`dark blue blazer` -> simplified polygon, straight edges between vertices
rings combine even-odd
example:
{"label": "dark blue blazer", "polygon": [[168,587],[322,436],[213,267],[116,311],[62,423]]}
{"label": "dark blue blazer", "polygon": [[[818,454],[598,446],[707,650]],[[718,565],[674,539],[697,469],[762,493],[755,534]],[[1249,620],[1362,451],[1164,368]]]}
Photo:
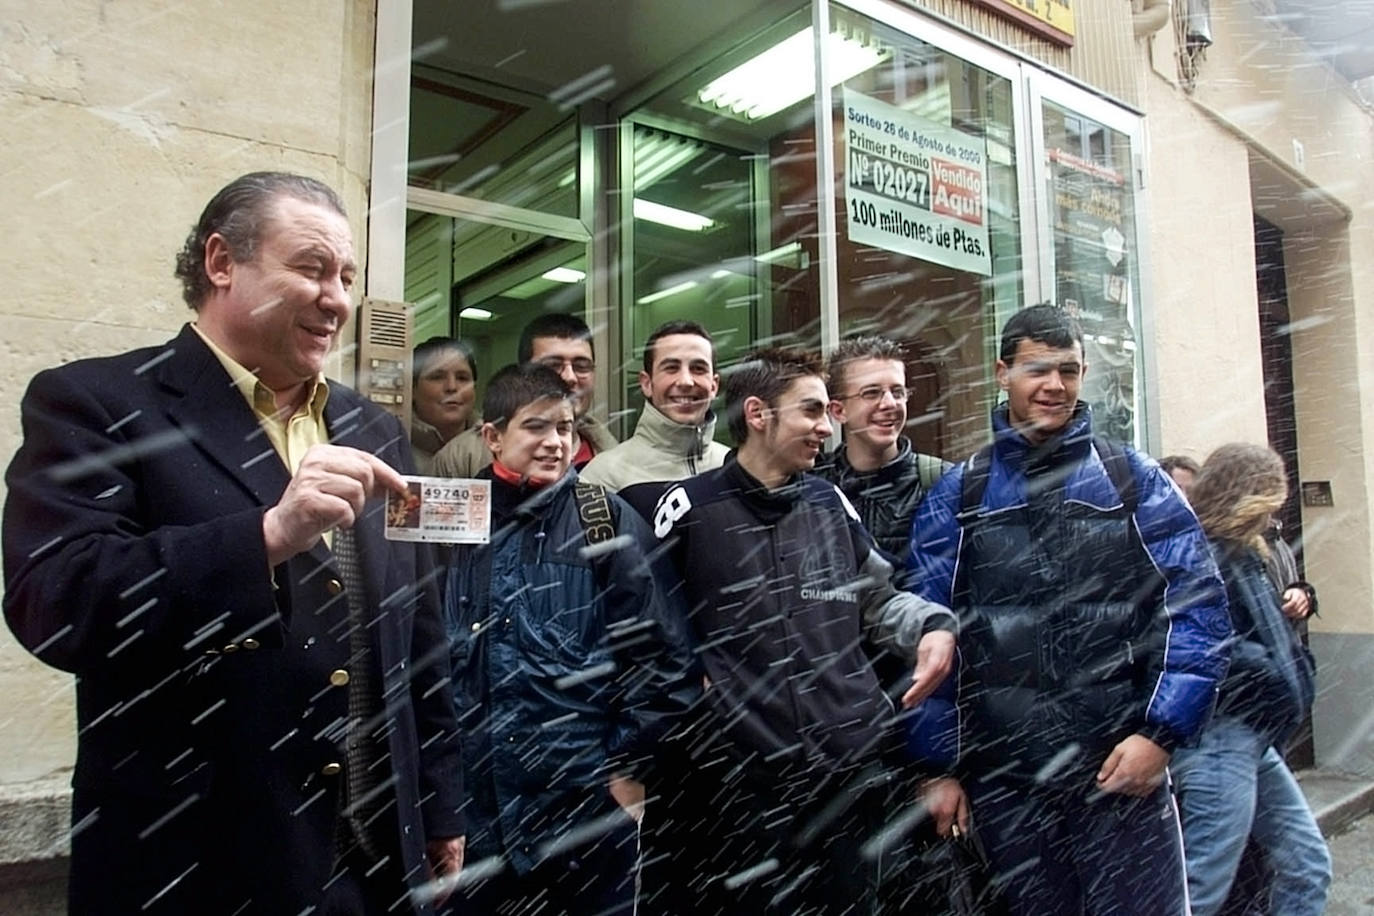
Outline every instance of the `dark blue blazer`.
{"label": "dark blue blazer", "polygon": [[[289,473],[219,361],[189,326],[167,344],[112,357],[79,361],[36,375],[22,403],[24,441],[6,475],[9,493],[4,512],[5,617],[17,637],[39,660],[77,675],[78,752],[73,784],[72,912],[154,912],[298,912],[319,901],[335,856],[347,688],[337,683],[350,667],[347,602],[333,556],[324,544],[270,569],[261,532],[262,516],[289,484]],[[447,682],[448,656],[430,551],[383,539],[381,501],[373,500],[355,528],[365,579],[374,684],[382,685],[390,728],[383,814],[375,828],[397,867],[396,896],[424,877],[424,840],[463,833],[456,721]],[[404,472],[413,466],[401,423],[336,383],[324,412],[331,441],[371,452]]]}

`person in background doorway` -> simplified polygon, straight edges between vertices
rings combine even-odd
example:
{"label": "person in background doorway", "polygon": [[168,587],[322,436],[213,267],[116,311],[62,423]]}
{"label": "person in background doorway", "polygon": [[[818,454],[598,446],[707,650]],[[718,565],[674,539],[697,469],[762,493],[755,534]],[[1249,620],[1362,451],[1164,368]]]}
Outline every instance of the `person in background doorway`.
{"label": "person in background doorway", "polygon": [[1264,532],[1264,539],[1269,552],[1265,567],[1281,596],[1281,608],[1285,616],[1296,626],[1301,625],[1298,632],[1306,634],[1305,623],[1309,617],[1318,613],[1317,593],[1314,586],[1300,577],[1295,554],[1282,535],[1282,522],[1275,516],[1269,520]]}
{"label": "person in background doorway", "polygon": [[1159,466],[1173,479],[1186,499],[1201,469],[1199,464],[1193,459],[1183,455],[1171,455],[1160,459]]}
{"label": "person in background doorway", "polygon": [[412,420],[410,438],[417,471],[424,476],[432,472],[434,454],[457,435],[481,423],[475,412],[475,387],[477,379],[477,365],[471,346],[462,340],[446,337],[433,337],[416,346],[413,352]]}
{"label": "person in background doorway", "polygon": [[1180,749],[1171,765],[1181,807],[1189,893],[1195,915],[1210,916],[1222,911],[1249,836],[1263,849],[1272,874],[1271,911],[1286,916],[1323,913],[1331,876],[1331,856],[1302,791],[1284,761],[1282,751],[1310,707],[1315,690],[1315,671],[1310,657],[1283,614],[1280,596],[1266,568],[1265,530],[1272,515],[1286,500],[1287,486],[1282,459],[1265,446],[1233,442],[1210,454],[1192,490],[1192,502],[1222,573],[1235,638],[1230,669],[1222,683],[1216,710],[1196,746]]}
{"label": "person in background doorway", "polygon": [[[596,375],[596,365],[591,332],[586,323],[574,315],[551,313],[538,316],[527,324],[522,332],[517,351],[518,363],[539,362],[556,371],[573,390],[574,425],[572,467],[580,470],[596,455],[615,446],[617,441],[607,428],[591,414]],[[477,471],[491,463],[492,457],[478,429],[474,427],[455,437],[435,454],[433,469],[435,475],[448,477],[474,477]]]}

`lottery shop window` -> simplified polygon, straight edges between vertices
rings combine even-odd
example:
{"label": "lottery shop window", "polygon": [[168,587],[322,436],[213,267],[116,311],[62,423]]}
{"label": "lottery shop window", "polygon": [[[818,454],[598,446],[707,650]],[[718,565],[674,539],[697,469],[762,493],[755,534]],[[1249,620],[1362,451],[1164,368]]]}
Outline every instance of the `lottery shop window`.
{"label": "lottery shop window", "polygon": [[909,436],[918,450],[958,459],[985,441],[995,388],[991,383],[998,322],[1024,303],[1017,166],[1016,81],[846,7],[832,6],[831,27],[851,44],[869,49],[877,63],[845,79],[833,92],[837,277],[840,338],[870,332],[902,341],[908,354]]}

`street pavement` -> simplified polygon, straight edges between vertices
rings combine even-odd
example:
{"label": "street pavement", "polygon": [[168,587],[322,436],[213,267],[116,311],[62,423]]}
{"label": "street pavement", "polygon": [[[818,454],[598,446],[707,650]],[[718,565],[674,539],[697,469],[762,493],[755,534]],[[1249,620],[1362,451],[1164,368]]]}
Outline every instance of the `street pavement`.
{"label": "street pavement", "polygon": [[1374,815],[1366,815],[1328,839],[1333,859],[1333,883],[1328,901],[1327,916],[1367,916],[1374,913]]}
{"label": "street pavement", "polygon": [[1374,913],[1374,778],[1318,769],[1298,772],[1299,782],[1325,836],[1333,857],[1333,881],[1328,900],[1327,916],[1369,916]]}

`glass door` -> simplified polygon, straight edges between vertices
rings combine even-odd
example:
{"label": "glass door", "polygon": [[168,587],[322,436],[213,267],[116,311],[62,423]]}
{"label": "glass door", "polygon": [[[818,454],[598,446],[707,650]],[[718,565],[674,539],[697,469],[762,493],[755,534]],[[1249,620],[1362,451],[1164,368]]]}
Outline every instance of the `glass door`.
{"label": "glass door", "polygon": [[462,61],[448,59],[443,65],[415,63],[411,73],[404,295],[414,306],[414,340],[419,343],[436,336],[456,336],[472,345],[479,367],[478,392],[495,369],[515,361],[520,333],[529,321],[543,312],[573,313],[594,325],[589,316],[591,284],[587,282],[592,236],[584,220],[582,163],[584,136],[577,109],[556,104],[545,97],[462,71]]}
{"label": "glass door", "polygon": [[1086,371],[1082,395],[1093,407],[1095,432],[1142,447],[1148,439],[1148,400],[1145,396],[1142,333],[1141,263],[1144,234],[1140,231],[1139,170],[1142,122],[1132,113],[1045,74],[1037,74],[1033,82],[1038,160],[1042,170],[1039,222],[1048,228],[1041,295],[1076,315],[1083,327]]}
{"label": "glass door", "polygon": [[[810,5],[799,3],[783,15],[760,16],[743,5],[728,36],[695,48],[677,72],[625,107],[620,124],[620,186],[633,191],[618,198],[621,233],[622,355],[627,370],[637,364],[644,339],[663,321],[686,317],[702,323],[715,338],[718,366],[726,367],[762,341],[820,348],[820,287],[816,265],[819,235],[815,188],[816,148],[814,121],[815,52]],[[626,407],[637,408],[643,399],[631,372],[626,371]],[[727,440],[726,424],[719,423],[716,435]]]}
{"label": "glass door", "polygon": [[[994,392],[995,340],[1001,321],[1025,301],[1024,259],[1027,216],[1022,196],[1025,142],[1021,116],[1023,90],[1017,63],[888,4],[858,3],[830,6],[831,43],[842,75],[831,95],[833,135],[838,338],[875,333],[901,342],[907,354],[909,437],[917,450],[958,459],[985,442]],[[843,64],[863,54],[870,60],[862,69]]]}

